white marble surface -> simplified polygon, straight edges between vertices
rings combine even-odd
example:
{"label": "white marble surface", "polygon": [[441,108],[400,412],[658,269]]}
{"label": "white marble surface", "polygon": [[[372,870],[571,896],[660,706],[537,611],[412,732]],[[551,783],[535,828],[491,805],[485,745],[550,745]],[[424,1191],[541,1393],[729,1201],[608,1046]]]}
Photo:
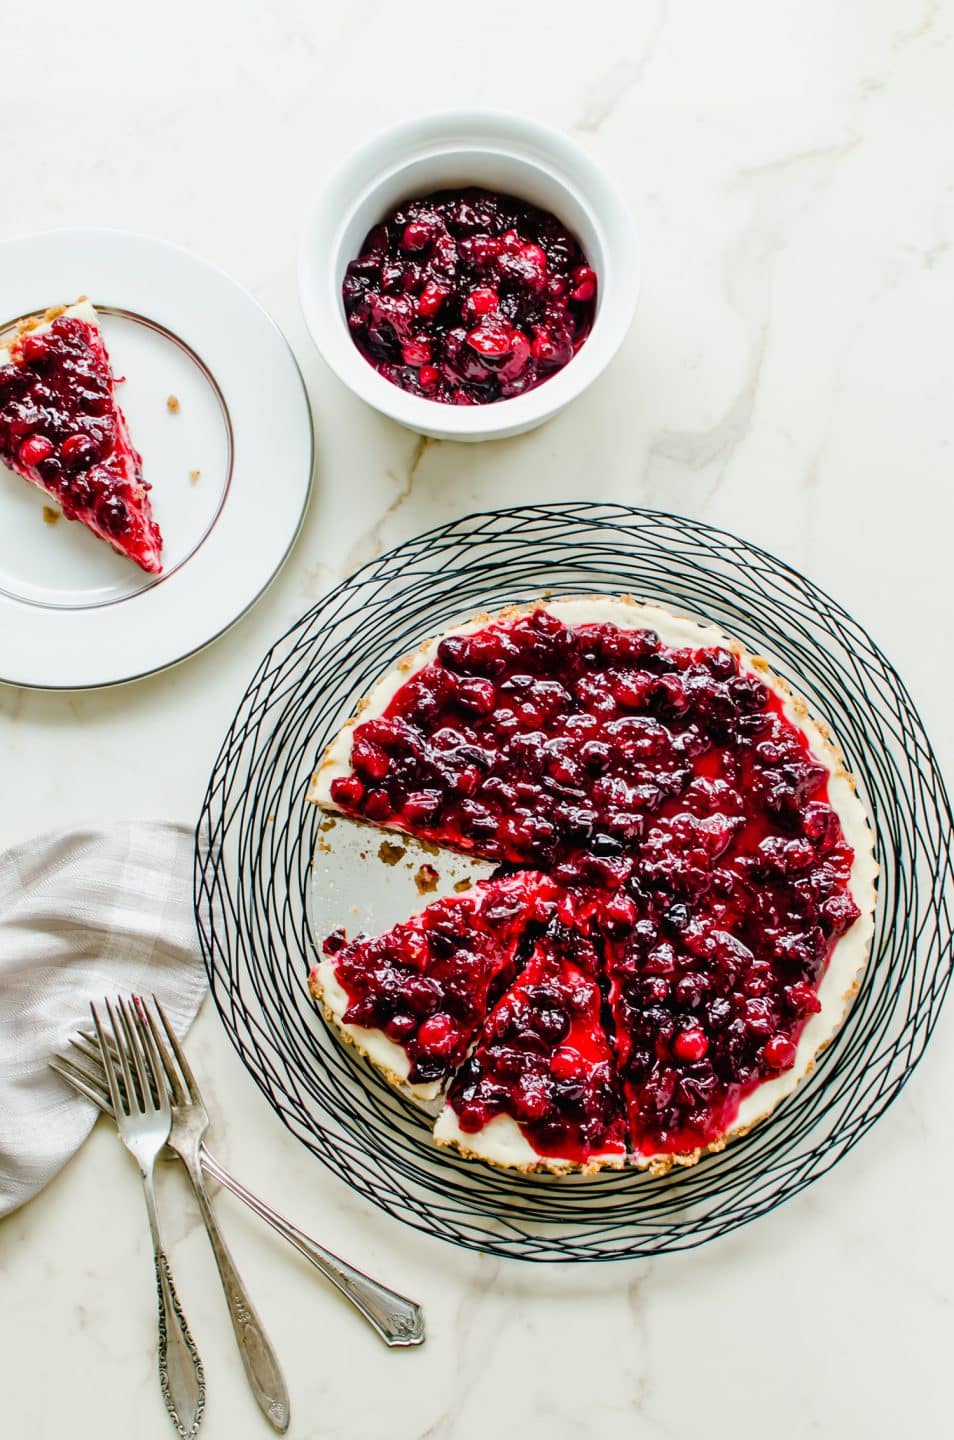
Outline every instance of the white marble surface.
{"label": "white marble surface", "polygon": [[[117,691],[54,696],[0,688],[0,844],[95,816],[194,817],[221,734],[264,646],[342,574],[397,539],[477,506],[585,495],[668,507],[742,531],[806,570],[857,614],[901,667],[945,764],[954,757],[950,665],[954,239],[954,3],[950,0],[684,0],[514,6],[302,0],[50,4],[0,6],[5,101],[0,109],[0,236],[77,223],[139,229],[196,248],[248,286],[286,330],[305,372],[318,423],[319,483],[302,538],[285,572],[257,609],[211,650],[171,673]],[[288,1373],[297,1440],[479,1440],[494,1436],[747,1440],[944,1434],[948,1423],[954,1265],[950,1221],[954,1015],[944,1015],[929,1054],[897,1105],[836,1173],[770,1218],[698,1253],[652,1263],[542,1270],[461,1253],[407,1231],[359,1202],[279,1127],[206,1008],[190,1048],[215,1107],[223,1159],[316,1234],[424,1300],[431,1336],[421,1352],[388,1353],[309,1271],[225,1197],[222,1217]],[[353,401],[314,355],[296,306],[295,239],[313,191],[344,148],[417,107],[465,101],[521,107],[571,132],[623,185],[642,228],[646,283],[635,325],[617,361],[581,402],[541,432],[495,446],[426,446]],[[129,1160],[104,1125],[44,1195],[1,1226],[3,1434],[50,1439],[171,1435],[158,1396],[145,1214]],[[174,1172],[164,1176],[174,1261],[210,1376],[207,1440],[267,1434],[246,1391],[203,1235]]]}

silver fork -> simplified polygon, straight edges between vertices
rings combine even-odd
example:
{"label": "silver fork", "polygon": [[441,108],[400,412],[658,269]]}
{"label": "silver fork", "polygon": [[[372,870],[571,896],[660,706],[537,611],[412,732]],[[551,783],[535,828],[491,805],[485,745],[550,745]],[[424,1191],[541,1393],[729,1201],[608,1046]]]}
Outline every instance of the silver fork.
{"label": "silver fork", "polygon": [[142,1037],[130,1015],[124,999],[117,999],[120,1022],[107,998],[105,1004],[113,1033],[111,1045],[94,1004],[91,1009],[114,1118],[122,1141],[137,1162],[142,1178],[154,1252],[159,1312],[158,1358],[160,1383],[165,1404],[177,1432],[185,1440],[196,1435],[204,1411],[206,1395],[203,1367],[175,1290],[168,1258],[162,1244],[154,1187],[154,1165],[170,1134],[172,1115],[168,1092],[160,1077],[160,1063],[150,1036]]}
{"label": "silver fork", "polygon": [[203,1177],[200,1159],[202,1140],[208,1128],[208,1116],[193,1072],[157,997],[152,998],[167,1040],[167,1045],[147,1003],[134,996],[133,1013],[136,1020],[148,1029],[171,1087],[175,1121],[167,1141],[183,1163],[195,1193],[217,1265],[240,1355],[257,1403],[276,1431],[284,1433],[290,1421],[290,1401],[280,1367],[220,1230]]}
{"label": "silver fork", "polygon": [[[396,1347],[417,1346],[425,1340],[424,1314],[420,1305],[374,1279],[329,1251],[246,1188],[217,1161],[203,1141],[199,1148],[199,1160],[205,1174],[229,1190],[267,1223],[325,1276],[368,1322],[386,1344]],[[96,1067],[94,1071],[71,1055],[59,1053],[49,1063],[67,1082],[106,1113],[111,1114],[111,1106],[100,1070],[99,1051],[91,1036],[82,1032],[69,1038],[73,1050]],[[172,1104],[173,1117],[170,1143],[176,1140],[180,1124],[179,1106]]]}

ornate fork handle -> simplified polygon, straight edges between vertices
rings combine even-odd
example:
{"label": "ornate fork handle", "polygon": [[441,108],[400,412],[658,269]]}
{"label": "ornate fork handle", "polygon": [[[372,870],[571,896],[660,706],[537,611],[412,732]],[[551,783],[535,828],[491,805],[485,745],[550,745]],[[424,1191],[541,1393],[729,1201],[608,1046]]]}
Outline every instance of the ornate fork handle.
{"label": "ornate fork handle", "polygon": [[282,1433],[288,1428],[290,1413],[288,1393],[277,1359],[243,1283],[220,1229],[209,1198],[200,1166],[190,1157],[182,1156],[202,1214],[219,1272],[241,1358],[258,1404],[278,1432]]}
{"label": "ornate fork handle", "polygon": [[158,1363],[161,1392],[169,1415],[182,1440],[192,1440],[200,1426],[206,1402],[206,1390],[203,1366],[176,1292],[167,1256],[161,1244],[151,1178],[144,1175],[144,1186],[153,1242],[158,1301]]}
{"label": "ornate fork handle", "polygon": [[249,1191],[218,1163],[203,1144],[200,1151],[201,1165],[208,1174],[228,1189],[280,1234],[321,1272],[359,1311],[389,1346],[410,1346],[422,1343],[425,1337],[424,1313],[420,1305],[383,1285],[328,1251]]}

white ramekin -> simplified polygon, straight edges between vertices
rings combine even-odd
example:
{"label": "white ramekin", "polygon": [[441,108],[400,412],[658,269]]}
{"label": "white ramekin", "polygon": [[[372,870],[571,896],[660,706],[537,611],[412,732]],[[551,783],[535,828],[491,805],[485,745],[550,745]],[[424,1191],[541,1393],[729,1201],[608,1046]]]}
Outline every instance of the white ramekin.
{"label": "white ramekin", "polygon": [[[350,156],[326,184],[306,226],[300,251],[299,284],[304,317],[315,343],[328,365],[355,394],[384,414],[415,431],[437,438],[470,441],[505,437],[531,429],[554,415],[588,387],[615,354],[630,324],[639,288],[639,248],[633,220],[615,184],[577,147],[558,132],[527,118],[496,111],[455,111],[429,115],[405,122],[372,140]],[[367,232],[402,201],[438,189],[474,185],[516,195],[554,213],[578,238],[599,280],[597,312],[590,336],[567,366],[529,393],[491,404],[458,407],[408,394],[380,376],[357,349],[348,330],[340,291],[347,264],[357,255]]]}

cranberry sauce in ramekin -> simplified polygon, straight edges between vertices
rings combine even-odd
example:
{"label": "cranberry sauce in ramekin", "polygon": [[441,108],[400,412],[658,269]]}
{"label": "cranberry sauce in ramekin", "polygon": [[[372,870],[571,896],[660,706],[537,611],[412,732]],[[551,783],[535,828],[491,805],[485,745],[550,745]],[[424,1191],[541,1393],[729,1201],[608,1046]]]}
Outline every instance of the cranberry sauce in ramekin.
{"label": "cranberry sauce in ramekin", "polygon": [[357,258],[348,265],[341,292],[352,340],[370,364],[391,383],[414,395],[454,405],[485,404],[517,396],[540,385],[565,366],[587,338],[594,321],[598,279],[578,241],[555,216],[513,196],[472,188],[456,192],[447,190],[406,202],[370,231]]}

